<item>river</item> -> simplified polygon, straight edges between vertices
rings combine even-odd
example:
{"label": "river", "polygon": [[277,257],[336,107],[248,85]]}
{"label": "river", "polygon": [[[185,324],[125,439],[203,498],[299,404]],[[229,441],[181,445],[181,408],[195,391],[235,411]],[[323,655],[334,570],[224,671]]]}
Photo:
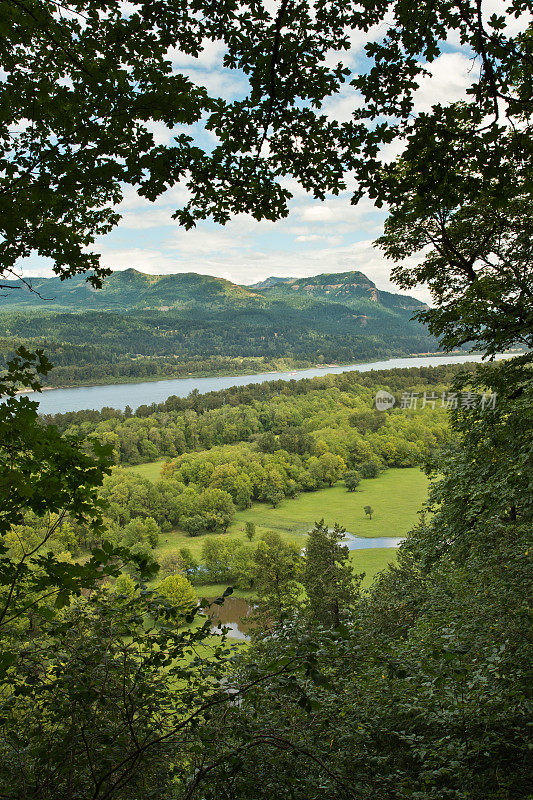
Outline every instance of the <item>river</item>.
{"label": "river", "polygon": [[[363,363],[341,366],[324,366],[290,372],[270,372],[250,375],[234,376],[184,378],[134,383],[46,390],[38,396],[40,413],[52,414],[89,409],[99,410],[106,407],[124,410],[128,405],[134,410],[140,405],[164,402],[169,396],[187,397],[196,388],[201,394],[233,387],[278,380],[288,381],[353,371],[365,372],[373,370],[430,366],[481,361],[481,355],[463,355],[405,357],[367,363]],[[504,354],[496,358],[506,358]],[[33,393],[28,396],[34,397]]]}
{"label": "river", "polygon": [[359,537],[346,532],[344,544],[348,547],[349,550],[355,550],[379,548],[398,548],[404,540],[403,538],[393,537]]}

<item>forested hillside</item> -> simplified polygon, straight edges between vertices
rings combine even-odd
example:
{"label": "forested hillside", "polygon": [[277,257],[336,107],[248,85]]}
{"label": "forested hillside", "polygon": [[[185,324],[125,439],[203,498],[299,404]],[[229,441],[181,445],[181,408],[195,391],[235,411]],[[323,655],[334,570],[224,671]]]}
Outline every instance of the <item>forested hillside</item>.
{"label": "forested hillside", "polygon": [[111,273],[101,290],[96,290],[80,275],[62,281],[58,278],[33,278],[25,283],[21,281],[5,281],[1,310],[14,310],[18,308],[38,308],[42,310],[79,311],[93,310],[104,311],[154,310],[159,311],[190,308],[197,309],[221,308],[242,306],[251,309],[270,308],[273,298],[294,307],[310,305],[309,300],[318,298],[332,302],[343,301],[346,306],[357,305],[358,301],[366,299],[379,304],[406,310],[421,309],[425,304],[411,297],[381,291],[363,272],[354,271],[332,274],[323,274],[301,279],[283,278],[270,280],[250,287],[237,285],[227,280],[209,275],[186,273],[150,275],[131,268]]}
{"label": "forested hillside", "polygon": [[223,280],[195,274],[151,276],[128,270],[111,275],[100,293],[79,277],[62,282],[55,278],[33,280],[33,295],[14,282],[8,284],[19,287],[0,300],[0,353],[5,362],[19,343],[31,347],[45,347],[55,368],[48,377],[49,385],[70,385],[186,375],[192,373],[249,372],[309,366],[318,362],[355,362],[437,350],[438,344],[422,324],[411,319],[413,312],[424,307],[417,299],[379,291],[367,277],[357,272],[323,275],[258,290],[239,286]]}
{"label": "forested hillside", "polygon": [[227,303],[244,304],[254,300],[260,301],[260,296],[252,290],[212,276],[192,273],[161,275],[148,275],[131,268],[110,274],[102,289],[96,290],[86,281],[84,276],[75,276],[65,281],[55,277],[30,279],[31,293],[21,281],[7,281],[8,293],[3,308],[33,308],[81,311],[89,309],[101,311],[125,311],[133,309],[167,310],[171,308],[221,307]]}

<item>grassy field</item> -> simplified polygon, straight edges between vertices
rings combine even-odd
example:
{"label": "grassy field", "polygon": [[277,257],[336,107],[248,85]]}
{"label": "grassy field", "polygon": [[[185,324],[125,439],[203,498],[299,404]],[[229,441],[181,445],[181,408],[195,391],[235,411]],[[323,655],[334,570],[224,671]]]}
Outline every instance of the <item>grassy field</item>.
{"label": "grassy field", "polygon": [[380,572],[388,568],[389,565],[395,563],[397,559],[397,550],[394,548],[371,548],[360,550],[354,550],[350,552],[350,559],[357,574],[366,573],[362,583],[362,588],[368,588],[372,583],[376,575]]}
{"label": "grassy field", "polygon": [[[348,532],[361,537],[371,537],[380,536],[401,537],[417,522],[417,512],[426,498],[428,482],[426,476],[417,468],[404,469],[390,469],[374,479],[361,481],[358,490],[352,493],[347,492],[342,483],[316,492],[302,494],[297,498],[284,500],[275,510],[263,504],[255,504],[249,509],[238,513],[229,533],[239,533],[247,520],[254,522],[258,533],[270,529],[297,539],[304,536],[315,521],[323,518],[332,527],[336,522],[345,527]],[[370,504],[375,512],[371,520],[365,515],[363,507]]]}
{"label": "grassy field", "polygon": [[124,468],[135,473],[154,482],[160,478],[160,472],[165,460],[158,460],[158,461],[131,466]]}
{"label": "grassy field", "polygon": [[[302,494],[296,499],[283,501],[276,510],[258,502],[249,509],[237,513],[235,520],[227,534],[218,535],[222,538],[233,536],[248,542],[243,533],[244,524],[248,519],[256,524],[257,537],[266,530],[273,530],[279,533],[285,541],[292,541],[303,547],[307,532],[314,522],[322,517],[331,525],[339,521],[349,532],[361,536],[404,536],[417,520],[417,512],[426,498],[427,490],[427,479],[419,469],[396,469],[387,471],[375,479],[362,481],[358,492],[348,493],[342,484],[311,493]],[[372,548],[352,552],[351,557],[357,571],[367,573],[363,586],[368,586],[375,574],[383,569],[396,558],[396,551],[391,548]],[[161,535],[157,553],[158,558],[184,547],[188,547],[196,558],[200,558],[205,536],[191,537],[177,529]],[[203,596],[212,596],[222,591],[224,587],[198,587]],[[365,515],[363,509],[364,505],[372,505],[375,511],[371,521]]]}
{"label": "grassy field", "polygon": [[[427,495],[427,479],[419,469],[389,470],[373,480],[363,480],[355,493],[348,493],[342,483],[316,492],[302,494],[294,500],[284,500],[276,510],[258,502],[247,510],[238,512],[227,534],[218,535],[222,538],[236,537],[249,544],[243,533],[244,523],[248,520],[255,522],[258,537],[265,531],[273,530],[279,533],[285,541],[292,541],[304,547],[307,532],[314,522],[323,517],[330,526],[337,522],[355,535],[368,537],[403,536],[417,522],[417,514]],[[361,588],[369,588],[377,574],[396,561],[397,551],[393,548],[371,548],[349,552],[356,573],[365,573]],[[157,553],[158,558],[187,546],[199,560],[206,536],[192,537],[177,529],[161,535]],[[158,480],[164,460],[127,468],[152,481]],[[195,586],[198,597],[216,597],[224,592],[226,584]],[[254,592],[235,589],[234,596],[254,601]],[[206,641],[205,654],[219,642],[214,636]],[[364,505],[371,505],[375,512],[371,521],[363,512]]]}

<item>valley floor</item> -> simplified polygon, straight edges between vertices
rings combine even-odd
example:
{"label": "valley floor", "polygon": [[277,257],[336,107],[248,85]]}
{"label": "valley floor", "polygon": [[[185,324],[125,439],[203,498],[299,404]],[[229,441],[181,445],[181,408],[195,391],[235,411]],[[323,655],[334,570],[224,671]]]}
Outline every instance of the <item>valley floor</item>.
{"label": "valley floor", "polygon": [[[238,512],[227,533],[216,536],[238,538],[247,543],[244,533],[245,521],[252,521],[256,527],[256,538],[266,531],[276,531],[287,541],[295,542],[304,547],[308,531],[314,522],[323,518],[331,526],[338,522],[350,533],[360,537],[403,537],[417,523],[417,515],[427,496],[428,478],[417,468],[389,469],[374,479],[362,480],[356,492],[348,492],[342,482],[318,491],[300,494],[296,499],[284,499],[276,509],[261,503],[254,503],[251,508]],[[396,560],[396,548],[370,548],[350,551],[350,557],[357,572],[365,572],[364,586],[368,586],[376,574]],[[187,546],[196,558],[200,558],[206,536],[190,537],[178,528],[161,535],[156,555],[160,557]],[[163,461],[159,461],[127,468],[151,480],[158,480]],[[221,592],[225,587],[216,585],[208,587],[198,587],[199,594],[209,597]],[[372,505],[374,512],[371,520],[364,513],[364,505]],[[249,592],[235,592],[244,597],[250,596]]]}

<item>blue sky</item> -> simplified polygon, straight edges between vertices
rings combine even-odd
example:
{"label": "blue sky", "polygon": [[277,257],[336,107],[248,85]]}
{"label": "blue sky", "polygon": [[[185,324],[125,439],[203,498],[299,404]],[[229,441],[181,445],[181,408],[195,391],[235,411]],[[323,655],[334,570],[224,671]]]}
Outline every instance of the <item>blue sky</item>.
{"label": "blue sky", "polygon": [[[368,275],[380,288],[399,291],[389,280],[391,265],[371,243],[380,235],[385,214],[365,198],[355,207],[350,204],[351,188],[340,196],[317,201],[307,194],[292,180],[286,183],[293,194],[288,218],[275,222],[258,222],[244,215],[236,216],[225,227],[206,221],[187,233],[171,217],[172,213],[187,202],[187,193],[180,187],[175,187],[153,204],[141,198],[128,186],[119,209],[123,219],[113,232],[99,239],[96,246],[104,265],[116,270],[132,267],[146,273],[159,274],[193,271],[223,277],[238,283],[249,284],[271,275],[301,277],[320,273],[359,270]],[[455,41],[449,40],[439,58],[430,65],[431,76],[423,78],[416,96],[416,111],[429,109],[433,103],[451,101],[463,97],[476,72],[476,67]],[[231,100],[246,92],[246,80],[242,74],[222,68],[224,49],[221,43],[208,42],[198,59],[176,52],[170,54],[175,70],[186,73],[194,82],[206,86],[209,92]],[[356,32],[351,40],[351,49],[345,53],[331,53],[332,64],[342,59],[355,73],[363,68],[365,43],[371,38],[378,38],[384,31],[383,26],[367,33]],[[325,107],[326,112],[338,120],[348,120],[359,99],[352,87],[347,87],[330,99]],[[24,267],[24,275],[51,274],[44,261],[29,258]],[[154,124],[151,129],[157,143],[170,143],[173,133],[161,124]],[[502,0],[484,0],[485,14],[502,11]],[[430,300],[426,290],[422,287],[409,292],[426,301]],[[392,158],[399,152],[398,145],[383,152],[384,159]],[[523,27],[524,21],[513,21],[509,28]],[[275,0],[265,0],[275,10]]]}

